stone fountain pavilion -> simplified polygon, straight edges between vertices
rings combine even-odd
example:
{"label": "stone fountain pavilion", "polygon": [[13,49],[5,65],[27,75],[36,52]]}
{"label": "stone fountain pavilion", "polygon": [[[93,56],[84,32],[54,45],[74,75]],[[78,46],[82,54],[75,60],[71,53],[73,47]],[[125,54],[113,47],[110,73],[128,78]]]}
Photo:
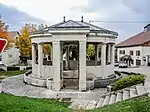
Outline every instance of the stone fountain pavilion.
{"label": "stone fountain pavilion", "polygon": [[[65,21],[65,19],[60,23],[47,27],[42,30],[30,35],[31,40],[32,44],[32,73],[24,74],[24,81],[29,84],[36,86],[46,87],[55,91],[60,91],[65,88],[77,89],[80,91],[85,91],[89,89],[93,84],[93,79],[90,79],[90,77],[96,78],[97,77],[105,77],[114,73],[114,49],[115,41],[118,35],[117,33],[100,27],[94,25],[83,21],[83,17],[81,21],[75,21],[71,20]],[[47,59],[43,53],[43,49],[42,47],[45,43],[50,45],[51,52]],[[94,57],[89,59],[87,55],[87,45],[94,45]]]}

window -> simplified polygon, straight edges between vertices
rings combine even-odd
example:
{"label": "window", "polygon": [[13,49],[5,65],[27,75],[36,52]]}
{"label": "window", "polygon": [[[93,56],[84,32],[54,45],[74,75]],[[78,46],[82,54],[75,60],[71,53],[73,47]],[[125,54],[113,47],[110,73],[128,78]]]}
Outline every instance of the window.
{"label": "window", "polygon": [[8,58],[12,58],[12,55],[10,54],[9,53]]}
{"label": "window", "polygon": [[125,54],[125,50],[120,50],[119,53],[121,54]]}
{"label": "window", "polygon": [[133,51],[130,51],[130,55],[133,55]]}
{"label": "window", "polygon": [[141,60],[138,60],[137,58],[136,62],[136,66],[142,65],[141,64]]}
{"label": "window", "polygon": [[136,51],[136,56],[140,56],[140,51],[138,51],[140,50]]}
{"label": "window", "polygon": [[122,50],[118,51],[121,53],[119,54],[122,54]]}
{"label": "window", "polygon": [[122,53],[125,54],[125,50],[123,50]]}

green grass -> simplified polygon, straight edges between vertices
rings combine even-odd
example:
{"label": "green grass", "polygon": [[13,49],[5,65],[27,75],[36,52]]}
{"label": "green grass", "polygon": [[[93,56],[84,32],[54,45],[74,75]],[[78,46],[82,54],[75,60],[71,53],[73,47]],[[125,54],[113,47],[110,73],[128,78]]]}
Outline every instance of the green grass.
{"label": "green grass", "polygon": [[19,70],[21,71],[0,71],[0,76],[12,76],[19,75],[25,73],[25,71],[23,70]]}
{"label": "green grass", "polygon": [[40,99],[29,98],[23,97],[18,97],[4,94],[0,94],[0,112],[71,112],[70,108],[69,110],[68,108],[69,104],[67,103],[62,103],[58,101],[54,100]]}
{"label": "green grass", "polygon": [[134,99],[121,102],[111,105],[109,105],[100,109],[97,109],[89,111],[90,112],[150,112],[150,98],[146,96],[145,96],[138,98]]}
{"label": "green grass", "polygon": [[150,112],[150,98],[146,96],[145,96],[138,98],[121,102],[101,108],[88,111],[80,110],[78,110],[74,111],[68,108],[69,104],[70,103],[63,103],[56,100],[41,99],[37,99],[24,97],[18,97],[10,95],[4,94],[0,94],[0,112]]}

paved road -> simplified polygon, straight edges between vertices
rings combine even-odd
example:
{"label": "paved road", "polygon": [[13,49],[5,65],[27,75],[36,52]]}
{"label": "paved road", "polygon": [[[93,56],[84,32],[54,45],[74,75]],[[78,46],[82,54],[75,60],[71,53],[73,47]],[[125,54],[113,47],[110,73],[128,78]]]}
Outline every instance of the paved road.
{"label": "paved road", "polygon": [[12,94],[16,96],[25,96],[37,98],[72,98],[74,100],[99,100],[99,98],[102,94],[106,93],[107,89],[103,89],[103,88],[98,89],[90,90],[86,92],[82,92],[74,90],[65,90],[63,89],[62,91],[58,91],[58,92],[50,90],[46,88],[31,86],[33,85],[28,85],[23,82],[23,75],[17,75],[19,76],[14,76],[6,78],[7,79],[2,80],[2,91],[5,93]]}

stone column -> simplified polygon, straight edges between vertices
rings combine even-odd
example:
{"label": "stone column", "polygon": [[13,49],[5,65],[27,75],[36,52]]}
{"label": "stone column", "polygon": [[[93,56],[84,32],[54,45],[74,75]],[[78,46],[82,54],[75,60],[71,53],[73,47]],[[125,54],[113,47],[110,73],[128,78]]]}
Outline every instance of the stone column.
{"label": "stone column", "polygon": [[105,68],[106,64],[106,44],[104,43],[102,43],[101,50],[101,75],[103,76],[107,75],[105,74],[105,70],[106,66]]}
{"label": "stone column", "polygon": [[79,90],[82,91],[86,91],[86,41],[80,41],[79,44]]}
{"label": "stone column", "polygon": [[53,47],[51,43],[51,62],[53,59]]}
{"label": "stone column", "polygon": [[98,54],[97,50],[99,49],[97,49],[98,47],[96,44],[95,46],[95,66],[97,66]]}
{"label": "stone column", "polygon": [[54,84],[53,85],[53,89],[56,91],[60,91],[61,87],[60,72],[60,58],[61,60],[60,55],[60,42],[58,41],[54,41],[53,43],[52,41],[53,47],[53,80]]}
{"label": "stone column", "polygon": [[66,65],[66,68],[68,71],[69,67],[69,46],[67,46],[66,49],[66,63],[65,61]]}
{"label": "stone column", "polygon": [[114,45],[111,45],[111,64],[115,65],[114,64],[115,60],[115,49]]}
{"label": "stone column", "polygon": [[111,63],[111,46],[112,45],[108,44],[108,52],[107,59],[108,63]]}
{"label": "stone column", "polygon": [[96,52],[97,56],[97,61],[100,61],[99,53],[100,45],[99,43],[97,46],[97,54]]}
{"label": "stone column", "polygon": [[34,67],[36,63],[36,53],[35,48],[35,44],[32,44],[32,67]]}
{"label": "stone column", "polygon": [[39,43],[38,46],[38,77],[41,78],[42,78],[42,72],[43,60],[43,56],[42,43]]}

